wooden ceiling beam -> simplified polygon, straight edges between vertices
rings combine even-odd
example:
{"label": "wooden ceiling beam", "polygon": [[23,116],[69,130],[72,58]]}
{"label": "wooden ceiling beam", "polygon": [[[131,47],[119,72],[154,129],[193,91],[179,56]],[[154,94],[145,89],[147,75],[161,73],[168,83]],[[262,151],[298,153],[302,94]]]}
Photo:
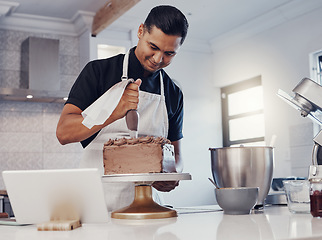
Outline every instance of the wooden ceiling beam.
{"label": "wooden ceiling beam", "polygon": [[92,36],[96,36],[97,34],[103,30],[121,16],[127,11],[140,1],[141,0],[109,0],[102,8],[98,10],[94,17],[92,25],[92,30],[91,32]]}

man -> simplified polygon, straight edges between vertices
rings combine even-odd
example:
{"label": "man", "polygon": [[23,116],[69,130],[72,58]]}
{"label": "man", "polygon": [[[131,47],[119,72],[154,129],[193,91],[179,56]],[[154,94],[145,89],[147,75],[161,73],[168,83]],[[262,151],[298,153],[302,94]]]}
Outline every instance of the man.
{"label": "man", "polygon": [[[61,144],[76,142],[81,142],[84,148],[84,155],[81,163],[81,167],[102,167],[102,153],[103,143],[112,138],[124,137],[124,132],[128,132],[126,128],[124,116],[131,109],[138,109],[140,116],[140,124],[139,135],[163,136],[169,139],[174,146],[177,172],[182,172],[182,161],[180,155],[180,141],[182,137],[183,107],[183,96],[181,91],[167,75],[163,68],[169,65],[184,41],[188,30],[188,23],[181,11],[171,6],[159,6],[152,9],[144,23],[139,26],[138,33],[138,44],[125,55],[121,54],[107,59],[92,61],[85,66],[72,88],[68,99],[63,109],[56,131],[57,137]],[[89,129],[82,125],[83,118],[81,114],[84,110],[115,84],[126,78],[136,79],[135,83],[130,83],[126,88],[117,106],[108,119],[101,125],[97,125]],[[177,186],[177,182],[158,182],[153,186],[160,191],[170,191]]]}

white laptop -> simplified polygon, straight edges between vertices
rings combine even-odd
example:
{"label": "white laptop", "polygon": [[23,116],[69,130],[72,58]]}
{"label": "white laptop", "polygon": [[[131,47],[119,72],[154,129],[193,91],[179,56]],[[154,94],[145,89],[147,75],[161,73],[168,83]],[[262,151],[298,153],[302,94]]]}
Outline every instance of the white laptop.
{"label": "white laptop", "polygon": [[105,202],[103,189],[100,175],[97,169],[60,169],[58,170],[33,170],[11,171],[2,171],[3,178],[8,195],[15,217],[17,223],[24,224],[36,224],[50,221],[52,210],[56,205],[64,200],[74,203],[80,208],[81,223],[95,223],[108,222],[108,213]]}

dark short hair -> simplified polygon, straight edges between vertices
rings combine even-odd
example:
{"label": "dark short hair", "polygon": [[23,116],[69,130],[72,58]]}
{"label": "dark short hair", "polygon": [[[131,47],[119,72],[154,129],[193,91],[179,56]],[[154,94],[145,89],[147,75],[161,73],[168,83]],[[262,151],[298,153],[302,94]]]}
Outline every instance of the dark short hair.
{"label": "dark short hair", "polygon": [[155,26],[163,31],[165,34],[170,35],[177,35],[182,37],[180,44],[182,45],[186,37],[189,25],[187,20],[183,13],[175,7],[167,5],[160,5],[162,6],[157,6],[152,9],[148,15],[144,23],[144,26],[146,30],[150,33],[152,27]]}

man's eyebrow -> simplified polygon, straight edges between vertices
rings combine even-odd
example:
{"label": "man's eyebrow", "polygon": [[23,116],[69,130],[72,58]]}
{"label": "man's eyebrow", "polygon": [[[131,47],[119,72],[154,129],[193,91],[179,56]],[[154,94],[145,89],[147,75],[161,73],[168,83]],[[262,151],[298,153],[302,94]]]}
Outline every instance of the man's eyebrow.
{"label": "man's eyebrow", "polygon": [[151,42],[148,43],[153,46],[155,48],[159,49],[159,47],[153,43]]}

